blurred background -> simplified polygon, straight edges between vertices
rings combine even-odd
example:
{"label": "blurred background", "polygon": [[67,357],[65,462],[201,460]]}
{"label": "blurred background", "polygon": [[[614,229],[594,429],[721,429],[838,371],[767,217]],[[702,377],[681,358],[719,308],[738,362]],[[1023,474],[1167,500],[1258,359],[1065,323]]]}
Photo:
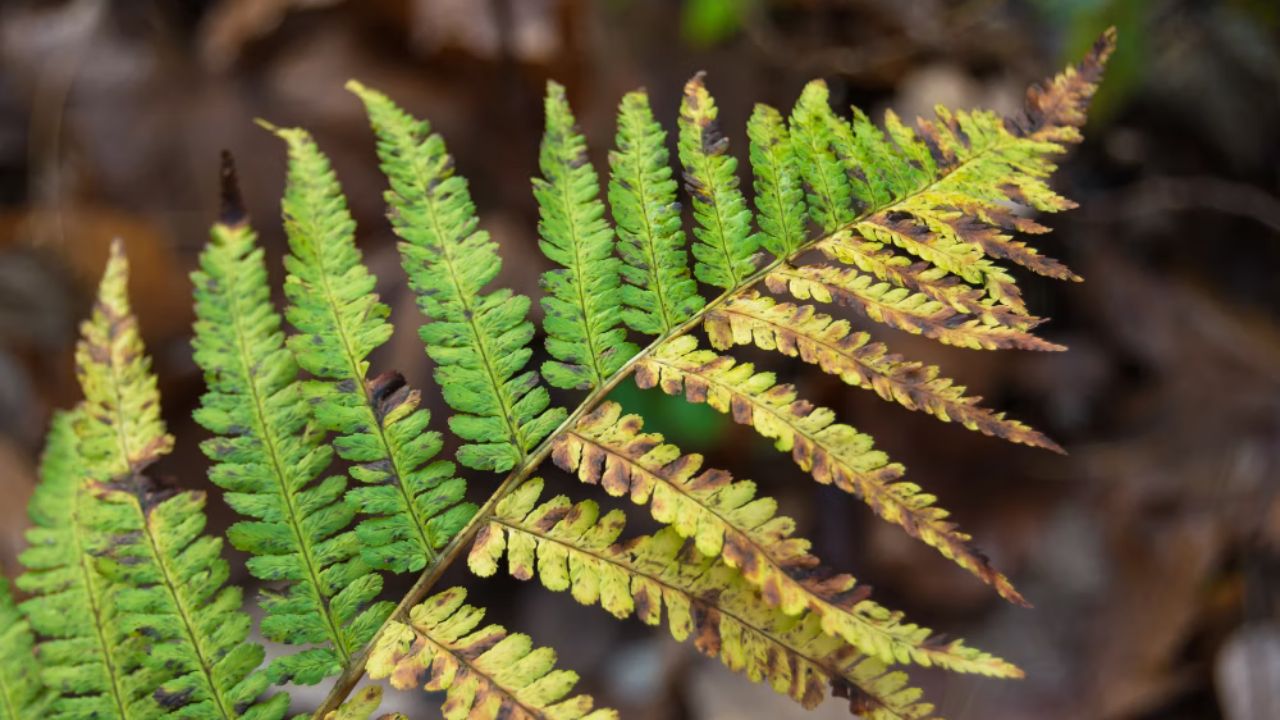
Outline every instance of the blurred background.
{"label": "blurred background", "polygon": [[[189,348],[191,313],[188,277],[216,211],[217,155],[225,147],[237,155],[249,207],[280,279],[283,148],[251,119],[307,126],[333,158],[360,225],[359,240],[400,331],[373,359],[374,372],[396,367],[430,395],[430,369],[414,331],[420,320],[405,285],[379,197],[384,187],[360,105],[341,86],[351,76],[384,90],[442,131],[506,260],[502,282],[537,297],[536,209],[531,195],[546,78],[566,84],[599,169],[612,140],[615,105],[625,91],[646,85],[660,119],[672,127],[684,79],[704,68],[738,156],[745,152],[743,125],[755,101],[789,108],[806,79],[825,77],[838,105],[925,115],[934,104],[1014,110],[1027,85],[1077,58],[1104,27],[1117,24],[1121,38],[1081,147],[1064,162],[1055,185],[1083,208],[1043,220],[1056,230],[1041,245],[1087,278],[1079,285],[1024,278],[1032,312],[1054,318],[1045,335],[1071,347],[1065,354],[977,353],[887,334],[897,352],[938,364],[991,403],[1045,431],[1069,449],[1068,457],[1015,447],[904,410],[783,357],[759,358],[904,461],[1037,607],[1010,608],[977,581],[842,494],[809,481],[768,444],[718,414],[624,386],[615,397],[692,450],[757,481],[799,520],[821,558],[875,586],[880,601],[1022,665],[1029,677],[1016,683],[917,671],[913,675],[950,718],[1106,718],[1272,720],[1280,716],[1280,58],[1280,5],[1271,0],[7,0],[0,4],[0,497],[0,564],[13,575],[43,431],[52,411],[77,402],[71,348],[112,237],[124,237],[134,268],[132,294],[159,377],[177,452],[155,469],[186,487],[208,487],[198,442],[207,435],[189,419],[203,386]],[[469,580],[474,599],[490,607],[492,617],[555,647],[599,700],[641,719],[807,717],[799,708],[632,620],[623,623],[528,583]],[[387,702],[417,717],[436,717],[438,704],[407,693]],[[576,496],[610,500],[593,488],[575,487],[548,463],[546,476]],[[845,702],[830,699],[812,718],[846,717]],[[297,711],[315,705],[319,690],[295,692]],[[473,473],[472,490],[480,498],[497,480]],[[215,499],[213,526],[225,528],[231,514]]]}

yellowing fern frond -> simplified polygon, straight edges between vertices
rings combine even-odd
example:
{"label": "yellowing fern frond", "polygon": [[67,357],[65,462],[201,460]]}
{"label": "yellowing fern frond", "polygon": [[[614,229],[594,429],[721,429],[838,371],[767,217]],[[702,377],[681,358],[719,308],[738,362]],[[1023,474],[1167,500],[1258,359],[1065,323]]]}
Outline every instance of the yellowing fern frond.
{"label": "yellowing fern frond", "polygon": [[823,631],[844,639],[862,652],[888,662],[909,662],[1001,677],[1020,676],[1021,672],[1009,663],[967,647],[961,641],[938,643],[927,629],[903,621],[902,613],[891,611],[869,600],[869,588],[857,585],[853,577],[828,570],[809,551],[810,541],[794,536],[795,522],[778,514],[773,498],[756,498],[754,482],[736,481],[726,472],[710,468],[700,473],[702,457],[684,454],[656,433],[642,433],[642,419],[636,415],[623,416],[617,403],[605,403],[560,439],[552,455],[557,465],[589,484],[598,484],[612,496],[628,496],[637,504],[648,505],[655,520],[669,525],[682,537],[691,538],[699,551],[710,557],[721,557],[761,593],[764,602],[790,616],[810,611],[820,619]]}
{"label": "yellowing fern frond", "polygon": [[156,378],[150,372],[151,360],[145,354],[127,295],[128,265],[121,240],[112,243],[92,317],[81,326],[82,338],[76,349],[77,376],[86,395],[83,411],[77,415],[78,423],[76,428],[80,450],[86,468],[94,479],[105,481],[138,472],[172,450],[174,439],[167,433],[160,415],[160,401]]}
{"label": "yellowing fern frond", "polygon": [[368,670],[373,679],[389,678],[390,685],[398,689],[421,687],[428,691],[446,693],[441,715],[448,720],[500,720],[605,720],[618,717],[611,709],[593,709],[593,699],[586,695],[569,696],[578,678],[575,672],[555,668],[556,654],[550,648],[535,648],[527,635],[509,633],[499,625],[481,626],[485,611],[465,604],[466,590],[456,587],[433,596],[410,610],[407,623],[393,622],[381,633],[369,657]]}
{"label": "yellowing fern frond", "polygon": [[597,605],[619,619],[634,615],[649,626],[661,624],[664,605],[670,632],[678,642],[692,637],[696,649],[755,681],[768,683],[773,689],[810,708],[822,701],[828,685],[833,695],[850,698],[855,711],[869,720],[895,720],[931,717],[932,706],[919,702],[920,691],[907,687],[905,673],[887,671],[883,662],[862,656],[850,646],[824,633],[819,616],[808,612],[794,618],[765,605],[757,591],[723,561],[701,554],[672,528],[618,543],[625,519],[619,510],[603,515],[592,500],[573,504],[563,495],[537,505],[543,482],[534,478],[503,500],[473,547],[468,563],[482,577],[495,573],[505,552],[510,574],[525,581],[536,575],[548,590],[571,593],[583,605]]}
{"label": "yellowing fern frond", "polygon": [[839,376],[849,384],[874,390],[883,399],[896,402],[911,410],[922,410],[945,422],[956,422],[972,430],[1018,443],[1062,452],[1061,447],[1029,426],[979,405],[981,398],[966,396],[964,387],[941,375],[938,367],[910,361],[889,353],[883,343],[871,342],[867,332],[853,332],[849,323],[817,312],[812,306],[777,302],[770,298],[749,292],[731,299],[708,314],[704,326],[713,347],[723,351],[737,345],[754,345],[818,365],[826,372]]}
{"label": "yellowing fern frond", "polygon": [[846,230],[837,232],[818,241],[814,247],[831,259],[847,265],[852,265],[894,286],[918,293],[951,309],[957,313],[969,315],[987,325],[994,325],[1028,331],[1040,324],[1042,319],[993,302],[982,289],[968,284],[958,277],[924,262],[895,252],[882,243],[866,240]]}
{"label": "yellowing fern frond", "polygon": [[776,384],[773,373],[756,373],[751,363],[740,363],[729,357],[698,349],[696,338],[683,336],[636,363],[636,382],[641,388],[659,387],[669,395],[683,395],[688,401],[706,404],[775,441],[778,450],[789,451],[795,463],[822,484],[831,484],[864,500],[881,518],[897,524],[994,587],[1001,596],[1018,604],[1027,604],[1007,578],[992,567],[986,557],[971,544],[971,538],[946,519],[949,513],[933,504],[936,498],[912,483],[900,481],[905,469],[874,448],[872,438],[836,421],[834,412],[798,399],[793,386]]}
{"label": "yellowing fern frond", "polygon": [[770,271],[765,280],[766,286],[773,292],[786,292],[801,300],[814,299],[823,302],[835,302],[853,308],[866,317],[894,328],[936,340],[947,345],[986,350],[1014,348],[1047,351],[1064,350],[1062,346],[1045,341],[1026,330],[995,324],[957,314],[954,309],[923,294],[877,280],[852,268],[823,265],[794,266],[783,264]]}

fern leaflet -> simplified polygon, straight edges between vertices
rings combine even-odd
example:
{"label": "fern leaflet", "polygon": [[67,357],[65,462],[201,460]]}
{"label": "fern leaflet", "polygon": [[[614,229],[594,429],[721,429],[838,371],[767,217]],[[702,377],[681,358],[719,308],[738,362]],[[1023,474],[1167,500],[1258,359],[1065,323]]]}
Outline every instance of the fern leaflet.
{"label": "fern leaflet", "polygon": [[511,575],[525,581],[536,575],[548,590],[571,593],[582,605],[598,605],[619,619],[634,615],[647,625],[659,625],[664,604],[671,633],[680,642],[692,636],[697,649],[757,682],[764,681],[808,708],[821,702],[827,684],[835,695],[851,698],[860,714],[871,720],[930,717],[932,706],[918,702],[921,691],[905,687],[905,672],[888,673],[883,662],[861,656],[849,646],[823,632],[817,615],[807,614],[794,618],[764,606],[758,593],[725,563],[699,553],[672,528],[618,543],[625,522],[623,513],[615,510],[602,516],[592,500],[574,504],[562,495],[537,505],[543,482],[534,478],[505,498],[478,538],[468,559],[473,571],[485,577],[496,572],[504,552]]}
{"label": "fern leaflet", "polygon": [[751,215],[741,192],[737,175],[737,159],[728,153],[729,140],[719,130],[718,110],[699,73],[686,84],[680,111],[678,151],[684,171],[685,186],[692,199],[692,212],[695,220],[693,254],[696,260],[694,274],[701,281],[729,291],[736,288],[754,271],[752,257],[756,249],[756,237],[750,233]]}
{"label": "fern leaflet", "polygon": [[902,613],[888,610],[867,599],[870,591],[849,576],[826,570],[808,550],[810,542],[793,536],[795,521],[777,514],[773,498],[756,498],[754,482],[736,481],[725,471],[710,469],[698,474],[703,458],[685,454],[655,433],[641,433],[642,419],[636,415],[622,416],[619,405],[607,402],[585,418],[557,444],[553,457],[559,466],[615,496],[629,495],[633,503],[648,505],[655,520],[670,525],[680,536],[693,539],[697,550],[710,557],[721,558],[760,591],[764,602],[790,616],[810,611],[820,619],[823,631],[840,637],[864,653],[888,662],[913,662],[960,671],[1007,677],[1021,676],[1021,671],[1007,662],[973,650],[956,641],[944,644],[930,639],[930,630],[902,622]]}
{"label": "fern leaflet", "polygon": [[609,154],[610,167],[609,201],[618,236],[618,253],[622,260],[622,298],[625,304],[623,319],[633,330],[646,335],[666,334],[681,324],[705,304],[689,271],[686,244],[666,142],[666,133],[654,117],[646,93],[634,90],[623,97],[618,110],[616,149]]}
{"label": "fern leaflet", "polygon": [[784,120],[778,111],[770,106],[758,104],[747,124],[751,165],[754,178],[756,221],[759,226],[758,244],[778,258],[787,257],[806,242],[806,208],[801,177],[792,140]]}
{"label": "fern leaflet", "polygon": [[563,268],[544,272],[541,284],[548,294],[542,301],[545,312],[543,327],[547,334],[546,346],[553,359],[542,366],[542,376],[554,387],[587,390],[598,387],[639,349],[625,340],[627,331],[621,325],[620,261],[613,254],[613,231],[605,220],[597,176],[588,158],[585,140],[577,128],[562,86],[550,81],[545,102],[546,127],[541,146],[539,166],[543,177],[533,179],[533,191],[540,210],[539,232],[543,254]]}
{"label": "fern leaflet", "polygon": [[615,710],[593,709],[592,697],[584,695],[567,697],[578,680],[575,672],[555,669],[556,654],[548,648],[534,648],[528,635],[509,635],[504,628],[494,625],[480,627],[485,611],[465,604],[466,591],[455,587],[433,596],[410,611],[407,623],[393,622],[379,638],[369,658],[369,675],[376,679],[389,678],[393,688],[406,689],[420,685],[429,691],[445,691],[442,715],[448,720],[467,718],[512,718],[518,720],[604,720],[617,717]]}
{"label": "fern leaflet", "polygon": [[922,410],[945,422],[955,421],[970,429],[1014,442],[1062,452],[1062,448],[1039,432],[1017,421],[978,405],[980,398],[964,396],[964,387],[947,378],[939,376],[939,368],[905,360],[900,356],[888,354],[884,344],[871,342],[869,333],[852,331],[850,323],[816,312],[812,306],[784,303],[750,292],[732,298],[707,315],[705,329],[713,347],[723,351],[737,345],[754,345],[818,365],[826,372],[839,376],[849,384],[872,389],[884,399],[896,402],[911,410]]}
{"label": "fern leaflet", "polygon": [[293,355],[285,348],[280,315],[272,306],[263,255],[241,205],[229,156],[223,157],[224,212],[200,258],[200,269],[192,274],[197,318],[193,344],[196,363],[204,369],[208,389],[194,418],[217,436],[201,445],[215,463],[210,479],[227,491],[223,498],[239,513],[252,519],[234,524],[227,535],[234,546],[255,556],[248,560],[249,571],[262,580],[287,583],[285,591],[264,594],[263,634],[270,640],[296,645],[323,644],[272,661],[275,676],[311,685],[344,669],[353,650],[368,642],[390,609],[389,603],[369,604],[382,589],[382,580],[358,557],[359,539],[349,529],[357,509],[343,499],[347,484],[341,474],[318,479],[330,464],[333,450],[322,444],[323,436],[309,429],[310,411]]}
{"label": "fern leaflet", "polygon": [[364,514],[375,516],[361,521],[356,530],[365,562],[374,567],[399,572],[421,569],[436,559],[436,553],[470,517],[475,507],[463,502],[465,482],[453,477],[453,463],[432,460],[443,445],[439,434],[428,430],[430,412],[419,408],[420,394],[406,387],[403,378],[393,371],[368,379],[368,354],[390,338],[389,310],[373,292],[376,281],[363,264],[354,240],[354,225],[329,162],[304,130],[277,130],[289,147],[289,181],[283,205],[290,248],[286,261],[286,294],[291,302],[285,316],[301,333],[288,341],[300,366],[321,380],[311,385],[316,423],[339,434],[333,444],[339,456],[354,463],[350,474],[366,486],[350,490],[347,496]]}
{"label": "fern leaflet", "polygon": [[39,648],[42,682],[55,693],[48,717],[68,720],[95,716],[123,720],[132,710],[147,704],[147,688],[158,683],[150,670],[139,667],[143,650],[140,639],[128,638],[120,622],[118,609],[108,602],[109,583],[95,569],[91,554],[103,546],[83,522],[94,500],[83,486],[83,474],[73,425],[78,424],[73,414],[60,413],[53,418],[41,463],[40,478],[28,509],[34,526],[26,532],[28,547],[19,558],[26,571],[17,580],[18,587],[34,595],[20,606],[34,631],[43,638]]}
{"label": "fern leaflet", "polygon": [[503,289],[486,294],[482,292],[502,268],[497,246],[479,226],[465,180],[454,173],[454,164],[441,139],[426,122],[412,118],[383,95],[353,82],[348,85],[364,102],[378,140],[378,155],[392,186],[386,195],[393,227],[402,240],[400,248],[403,265],[428,322],[420,332],[429,354],[437,364],[435,377],[447,403],[457,412],[448,422],[452,431],[466,442],[457,454],[459,463],[475,469],[506,471],[521,464],[535,445],[548,435],[567,415],[562,408],[549,408],[550,398],[536,371],[524,369],[530,359],[534,327],[527,318],[530,299]]}
{"label": "fern leaflet", "polygon": [[25,718],[44,717],[52,698],[40,680],[38,663],[34,651],[34,638],[29,624],[22,616],[14,602],[8,581],[0,576],[0,646],[4,651],[0,656],[0,720],[21,720]]}
{"label": "fern leaflet", "polygon": [[833,411],[798,400],[793,386],[776,384],[772,372],[755,373],[754,366],[698,348],[695,338],[684,336],[646,357],[637,366],[636,381],[642,388],[659,387],[670,395],[683,395],[688,401],[704,403],[723,413],[730,413],[736,422],[752,427],[763,436],[774,440],[779,450],[790,452],[795,463],[821,483],[831,484],[864,500],[881,518],[895,523],[994,587],[1002,597],[1020,604],[1027,604],[1005,576],[992,568],[986,557],[972,546],[970,537],[945,519],[949,513],[934,505],[935,498],[911,483],[900,481],[905,469],[874,448],[870,437],[836,421]]}

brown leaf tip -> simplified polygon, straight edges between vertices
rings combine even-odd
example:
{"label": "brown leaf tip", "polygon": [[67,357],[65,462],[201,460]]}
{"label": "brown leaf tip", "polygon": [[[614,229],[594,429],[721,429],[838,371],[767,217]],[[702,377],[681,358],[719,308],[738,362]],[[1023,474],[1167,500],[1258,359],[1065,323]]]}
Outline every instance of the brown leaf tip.
{"label": "brown leaf tip", "polygon": [[228,226],[237,226],[248,220],[240,189],[234,159],[229,150],[223,150],[221,154],[220,179],[220,200],[219,223]]}

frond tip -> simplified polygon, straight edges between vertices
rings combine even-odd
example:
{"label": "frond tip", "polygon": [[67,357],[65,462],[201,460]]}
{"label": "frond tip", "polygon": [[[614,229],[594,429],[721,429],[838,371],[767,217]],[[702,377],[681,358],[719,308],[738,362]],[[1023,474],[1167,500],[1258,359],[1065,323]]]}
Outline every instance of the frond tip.
{"label": "frond tip", "polygon": [[122,240],[117,239],[111,244],[110,255],[100,285],[92,317],[81,325],[82,337],[76,348],[76,366],[78,379],[85,392],[85,410],[78,415],[77,435],[86,464],[94,473],[94,479],[105,481],[139,472],[173,449],[174,439],[167,432],[160,414],[160,401],[156,378],[151,373],[151,360],[146,354],[127,295],[129,267]]}
{"label": "frond tip", "polygon": [[401,690],[419,686],[430,692],[446,692],[442,712],[445,719],[495,720],[502,717],[517,720],[616,720],[617,712],[610,709],[594,709],[592,697],[584,695],[569,696],[579,677],[574,672],[555,668],[556,654],[548,648],[535,648],[527,635],[509,633],[498,625],[481,626],[485,611],[464,603],[467,591],[457,586],[433,596],[410,610],[408,623],[393,622],[382,632],[371,652],[367,669],[373,679],[389,678],[392,686]]}

